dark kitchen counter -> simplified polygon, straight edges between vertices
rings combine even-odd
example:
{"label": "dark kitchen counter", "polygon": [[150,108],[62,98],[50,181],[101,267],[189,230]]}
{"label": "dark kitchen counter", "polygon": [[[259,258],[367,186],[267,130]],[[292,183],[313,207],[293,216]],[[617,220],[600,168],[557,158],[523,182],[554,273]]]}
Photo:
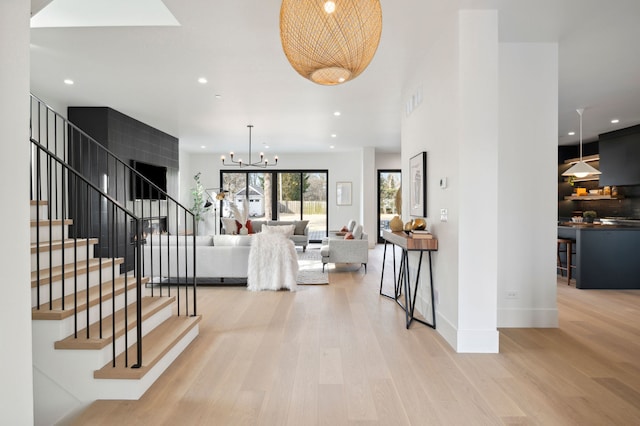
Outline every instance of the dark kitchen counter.
{"label": "dark kitchen counter", "polygon": [[558,237],[572,239],[576,241],[575,269],[576,287],[582,289],[640,289],[640,227],[633,223],[617,223],[605,224],[599,223],[591,224],[583,223],[561,222],[558,226]]}

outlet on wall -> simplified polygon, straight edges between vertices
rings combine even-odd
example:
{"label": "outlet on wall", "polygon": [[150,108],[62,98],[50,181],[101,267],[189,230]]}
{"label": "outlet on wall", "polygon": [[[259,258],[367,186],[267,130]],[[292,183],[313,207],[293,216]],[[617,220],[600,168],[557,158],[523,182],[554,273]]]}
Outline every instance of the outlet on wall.
{"label": "outlet on wall", "polygon": [[516,290],[507,290],[506,293],[506,299],[518,299],[519,297],[518,291]]}

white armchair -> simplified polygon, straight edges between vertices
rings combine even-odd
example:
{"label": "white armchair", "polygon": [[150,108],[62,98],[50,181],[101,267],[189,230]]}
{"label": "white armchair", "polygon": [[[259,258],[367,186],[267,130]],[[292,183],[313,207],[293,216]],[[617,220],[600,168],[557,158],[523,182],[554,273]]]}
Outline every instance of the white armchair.
{"label": "white armchair", "polygon": [[357,225],[354,229],[353,233],[354,239],[334,238],[327,239],[325,244],[321,247],[321,255],[324,273],[324,268],[327,263],[359,263],[363,265],[366,273],[366,269],[368,261],[368,235],[362,231],[362,225]]}

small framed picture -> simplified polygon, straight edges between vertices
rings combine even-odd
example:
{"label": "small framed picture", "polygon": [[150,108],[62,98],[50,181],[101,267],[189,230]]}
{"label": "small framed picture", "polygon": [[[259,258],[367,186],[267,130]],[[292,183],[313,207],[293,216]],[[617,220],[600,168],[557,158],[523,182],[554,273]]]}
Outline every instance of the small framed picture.
{"label": "small framed picture", "polygon": [[409,176],[410,194],[410,215],[417,217],[427,217],[427,205],[426,201],[427,193],[427,180],[426,176],[427,170],[427,164],[426,162],[427,156],[426,152],[422,152],[410,158]]}
{"label": "small framed picture", "polygon": [[352,205],[352,182],[336,182],[336,203],[338,206],[343,205]]}

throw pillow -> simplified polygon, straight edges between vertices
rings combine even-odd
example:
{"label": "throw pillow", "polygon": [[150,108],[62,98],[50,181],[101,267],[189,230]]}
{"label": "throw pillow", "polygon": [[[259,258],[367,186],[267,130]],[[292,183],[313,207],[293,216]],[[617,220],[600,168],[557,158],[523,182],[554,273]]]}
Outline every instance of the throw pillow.
{"label": "throw pillow", "polygon": [[251,220],[247,220],[246,224],[246,228],[247,228],[249,234],[253,234],[255,233],[253,228]]}
{"label": "throw pillow", "polygon": [[354,239],[354,235],[350,232],[347,232],[344,237],[345,240],[352,240]]}
{"label": "throw pillow", "polygon": [[362,239],[363,229],[361,225],[357,225],[352,232],[355,239]]}
{"label": "throw pillow", "polygon": [[239,221],[235,220],[236,227],[236,231],[235,234],[239,234],[240,232],[241,227],[242,229],[242,225]]}
{"label": "throw pillow", "polygon": [[344,226],[340,229],[340,232],[347,232],[349,231],[346,225]]}
{"label": "throw pillow", "polygon": [[301,220],[299,221],[295,221],[295,226],[294,235],[304,235],[304,232],[307,226],[309,221],[307,220]]}
{"label": "throw pillow", "polygon": [[224,233],[228,235],[232,235],[237,234],[238,228],[237,230],[236,220],[233,218],[221,218],[223,226],[223,228],[225,232]]}
{"label": "throw pillow", "polygon": [[279,225],[273,226],[267,225],[263,225],[262,230],[262,232],[273,233],[281,233],[288,237],[294,235],[295,227],[295,225]]}

